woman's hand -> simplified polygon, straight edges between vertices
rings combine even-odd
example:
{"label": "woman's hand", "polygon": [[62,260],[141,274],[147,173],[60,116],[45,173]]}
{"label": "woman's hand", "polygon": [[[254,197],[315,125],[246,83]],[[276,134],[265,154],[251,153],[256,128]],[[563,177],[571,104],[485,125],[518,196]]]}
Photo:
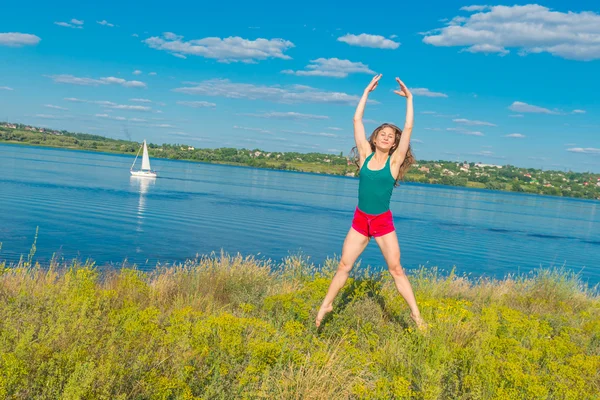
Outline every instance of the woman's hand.
{"label": "woman's hand", "polygon": [[372,79],[368,86],[365,89],[365,94],[367,94],[373,91],[377,86],[382,74],[379,74],[372,78]]}
{"label": "woman's hand", "polygon": [[396,78],[396,80],[398,83],[400,87],[400,90],[396,90],[393,92],[403,97],[405,97],[408,99],[412,98],[412,94],[404,83],[398,78]]}

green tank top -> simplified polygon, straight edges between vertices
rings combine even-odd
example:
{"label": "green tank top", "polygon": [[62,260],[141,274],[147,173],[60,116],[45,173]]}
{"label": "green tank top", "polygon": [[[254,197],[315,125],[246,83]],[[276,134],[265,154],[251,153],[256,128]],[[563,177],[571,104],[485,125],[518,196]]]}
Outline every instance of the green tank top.
{"label": "green tank top", "polygon": [[393,189],[395,184],[395,180],[392,176],[390,166],[390,157],[388,157],[384,167],[379,170],[369,170],[368,163],[375,153],[371,153],[366,159],[360,171],[359,182],[359,193],[358,208],[365,213],[375,215],[383,213],[389,210],[389,206]]}

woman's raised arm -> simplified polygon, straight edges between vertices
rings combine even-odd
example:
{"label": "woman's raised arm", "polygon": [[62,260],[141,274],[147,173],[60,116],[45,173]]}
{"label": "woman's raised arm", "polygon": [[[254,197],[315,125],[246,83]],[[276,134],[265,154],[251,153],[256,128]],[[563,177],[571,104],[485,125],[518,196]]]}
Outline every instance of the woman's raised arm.
{"label": "woman's raised arm", "polygon": [[368,96],[377,86],[382,74],[377,74],[365,89],[356,109],[353,121],[354,125],[354,133],[355,141],[361,160],[367,157],[367,155],[371,153],[371,148],[369,142],[367,141],[364,127],[362,119]]}
{"label": "woman's raised arm", "polygon": [[400,166],[404,161],[409,147],[411,135],[413,127],[414,118],[413,99],[412,94],[403,82],[397,77],[396,80],[400,86],[400,90],[396,90],[393,92],[407,99],[406,108],[406,118],[404,127],[397,150],[392,155],[391,162]]}

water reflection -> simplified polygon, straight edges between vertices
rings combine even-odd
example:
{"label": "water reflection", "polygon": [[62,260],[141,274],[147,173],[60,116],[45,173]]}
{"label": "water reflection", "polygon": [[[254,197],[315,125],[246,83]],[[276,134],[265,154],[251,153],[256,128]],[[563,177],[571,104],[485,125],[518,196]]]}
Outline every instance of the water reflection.
{"label": "water reflection", "polygon": [[134,176],[130,176],[130,186],[135,189],[139,193],[139,197],[137,211],[137,223],[136,232],[143,232],[143,225],[144,217],[146,209],[146,196],[151,186],[155,185],[156,178],[142,177]]}

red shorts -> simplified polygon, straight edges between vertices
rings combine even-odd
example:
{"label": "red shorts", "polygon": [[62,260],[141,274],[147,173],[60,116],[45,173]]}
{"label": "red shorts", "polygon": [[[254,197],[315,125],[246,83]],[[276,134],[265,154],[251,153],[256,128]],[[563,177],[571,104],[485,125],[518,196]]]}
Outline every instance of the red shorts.
{"label": "red shorts", "polygon": [[363,235],[369,237],[377,237],[385,235],[395,230],[391,209],[379,215],[366,214],[357,207],[355,211],[352,223],[352,228]]}

